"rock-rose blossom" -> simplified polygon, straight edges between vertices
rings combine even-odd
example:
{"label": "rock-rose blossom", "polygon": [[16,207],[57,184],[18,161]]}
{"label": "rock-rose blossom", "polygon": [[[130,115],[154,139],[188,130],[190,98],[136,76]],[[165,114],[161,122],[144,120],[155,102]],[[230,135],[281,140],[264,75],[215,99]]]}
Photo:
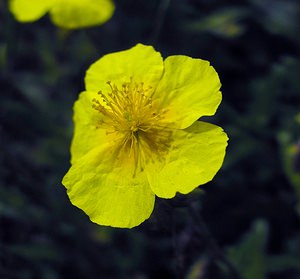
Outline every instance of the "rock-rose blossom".
{"label": "rock-rose blossom", "polygon": [[83,210],[93,222],[104,225],[130,228],[138,225],[150,216],[153,210],[156,195],[161,198],[173,198],[177,192],[187,194],[198,186],[211,180],[223,163],[228,138],[220,127],[197,120],[202,116],[213,115],[221,101],[220,82],[217,73],[207,61],[180,55],[170,56],[163,61],[161,55],[150,46],[139,44],[130,49],[106,55],[90,66],[85,77],[86,91],[82,92],[74,106],[74,134],[71,146],[71,167],[63,179],[63,185],[67,188],[67,192],[72,203]]}
{"label": "rock-rose blossom", "polygon": [[29,22],[36,21],[49,12],[52,22],[56,25],[65,28],[72,29],[81,28],[103,24],[111,18],[115,8],[112,0],[29,0],[9,0],[9,8],[19,22]]}

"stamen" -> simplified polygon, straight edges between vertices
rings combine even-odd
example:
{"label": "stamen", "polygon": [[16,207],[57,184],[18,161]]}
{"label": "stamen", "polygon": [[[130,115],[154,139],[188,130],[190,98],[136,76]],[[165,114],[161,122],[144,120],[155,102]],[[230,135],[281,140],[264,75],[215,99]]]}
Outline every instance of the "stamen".
{"label": "stamen", "polygon": [[170,145],[172,135],[172,131],[164,126],[164,120],[167,110],[158,108],[157,104],[154,105],[152,100],[153,90],[151,86],[147,86],[142,82],[138,83],[131,77],[129,82],[123,84],[119,87],[110,81],[106,81],[110,91],[109,93],[98,92],[100,99],[96,98],[92,99],[92,108],[99,112],[103,117],[101,124],[104,129],[107,129],[107,135],[116,134],[119,139],[116,149],[118,156],[132,158],[135,162],[135,169],[140,166],[141,171],[148,160],[152,160],[154,156],[161,156],[163,152],[166,152]]}

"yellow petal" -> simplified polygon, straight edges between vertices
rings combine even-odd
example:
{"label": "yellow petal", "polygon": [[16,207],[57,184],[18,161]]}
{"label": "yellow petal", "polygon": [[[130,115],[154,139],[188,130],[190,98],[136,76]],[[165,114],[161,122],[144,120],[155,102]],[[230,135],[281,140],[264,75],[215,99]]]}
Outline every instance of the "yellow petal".
{"label": "yellow petal", "polygon": [[80,28],[102,24],[111,18],[114,11],[114,3],[110,0],[61,0],[51,9],[50,14],[52,20],[55,24],[61,27],[72,29],[76,28]]}
{"label": "yellow petal", "polygon": [[168,121],[175,123],[178,128],[186,128],[202,116],[213,115],[221,101],[221,94],[219,90],[221,85],[218,75],[212,66],[210,66],[208,61],[177,55],[179,56],[171,56],[165,59],[165,71],[163,77],[158,86],[154,98],[161,99],[161,105],[165,107],[167,111],[165,118]]}
{"label": "yellow petal", "polygon": [[93,104],[92,99],[98,97],[97,92],[93,92],[82,92],[79,96],[78,100],[74,103],[74,114],[73,118],[74,124],[74,133],[71,146],[71,162],[72,164],[86,154],[91,150],[100,146],[110,141],[109,137],[106,133],[106,131],[102,129],[100,123],[103,119],[103,115],[102,115],[93,108]]}
{"label": "yellow petal", "polygon": [[76,162],[70,169],[63,179],[63,185],[67,188],[67,192],[72,203],[84,211],[90,218],[94,222],[98,224],[116,227],[131,228],[138,225],[148,218],[153,210],[155,197],[148,183],[145,173],[136,171],[135,177],[131,168],[120,165],[116,165],[108,145],[107,144],[93,150]]}
{"label": "yellow petal", "polygon": [[190,192],[198,186],[212,180],[215,175],[220,168],[223,162],[228,139],[227,136],[220,127],[203,122],[196,121],[193,125],[184,130],[178,130],[174,131],[170,148],[167,155],[162,159],[147,165],[146,171],[151,188],[156,195],[163,198],[173,198],[177,191],[181,193],[186,194]]}
{"label": "yellow petal", "polygon": [[18,20],[22,22],[29,22],[37,20],[47,13],[50,8],[56,0],[30,0],[32,1],[24,0],[10,0],[9,3],[9,8],[16,18]]}
{"label": "yellow petal", "polygon": [[129,82],[131,77],[137,82],[144,82],[145,85],[155,87],[161,77],[163,70],[163,61],[160,53],[155,51],[153,47],[139,44],[128,50],[107,54],[91,65],[87,72],[85,79],[86,86],[86,90],[98,91],[102,90],[104,93],[108,91],[109,87],[106,83],[110,81],[117,86],[121,87],[124,82]]}

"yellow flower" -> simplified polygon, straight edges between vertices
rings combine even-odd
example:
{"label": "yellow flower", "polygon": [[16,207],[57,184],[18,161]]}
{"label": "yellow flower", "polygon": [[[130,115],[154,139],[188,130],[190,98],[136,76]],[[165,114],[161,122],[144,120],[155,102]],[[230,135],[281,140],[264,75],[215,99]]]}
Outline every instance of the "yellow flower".
{"label": "yellow flower", "polygon": [[72,29],[87,27],[102,24],[110,19],[114,11],[114,5],[112,0],[10,0],[9,5],[10,10],[18,21],[23,22],[30,22],[38,20],[48,12],[49,12],[52,22],[60,27]]}
{"label": "yellow flower", "polygon": [[85,211],[93,222],[114,227],[133,227],[138,225],[150,216],[154,208],[155,195],[162,198],[173,198],[177,192],[187,194],[198,186],[211,180],[222,165],[228,138],[220,127],[196,120],[201,116],[214,114],[221,100],[220,82],[217,74],[207,61],[179,55],[169,57],[163,61],[161,55],[151,47],[139,44],[131,49],[106,55],[90,66],[85,76],[86,91],[81,93],[74,106],[74,135],[71,147],[71,168],[63,179],[63,183],[73,204]]}

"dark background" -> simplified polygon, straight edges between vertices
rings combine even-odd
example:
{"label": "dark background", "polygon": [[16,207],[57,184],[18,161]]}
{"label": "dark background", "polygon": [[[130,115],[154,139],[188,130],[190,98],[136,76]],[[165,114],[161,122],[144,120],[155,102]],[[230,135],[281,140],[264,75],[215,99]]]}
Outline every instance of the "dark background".
{"label": "dark background", "polygon": [[[245,0],[241,1],[201,0],[115,0],[116,11],[112,19],[102,26],[73,31],[62,30],[53,25],[47,16],[34,23],[23,24],[16,22],[7,9],[7,0],[1,0],[0,5],[0,279],[22,278],[53,279],[60,278],[132,278],[136,279],[165,278],[209,279],[228,278],[261,279],[300,278],[300,226],[298,201],[300,196],[300,58],[300,2],[291,0]],[[224,164],[213,181],[188,195],[169,200],[157,199],[154,212],[149,220],[134,229],[116,229],[93,224],[86,215],[70,203],[61,181],[69,166],[69,148],[72,135],[72,105],[84,87],[84,74],[89,65],[104,54],[129,48],[140,42],[152,45],[166,57],[173,54],[181,54],[209,60],[218,72],[222,83],[223,101],[216,115],[205,120],[223,127],[230,139]]]}

